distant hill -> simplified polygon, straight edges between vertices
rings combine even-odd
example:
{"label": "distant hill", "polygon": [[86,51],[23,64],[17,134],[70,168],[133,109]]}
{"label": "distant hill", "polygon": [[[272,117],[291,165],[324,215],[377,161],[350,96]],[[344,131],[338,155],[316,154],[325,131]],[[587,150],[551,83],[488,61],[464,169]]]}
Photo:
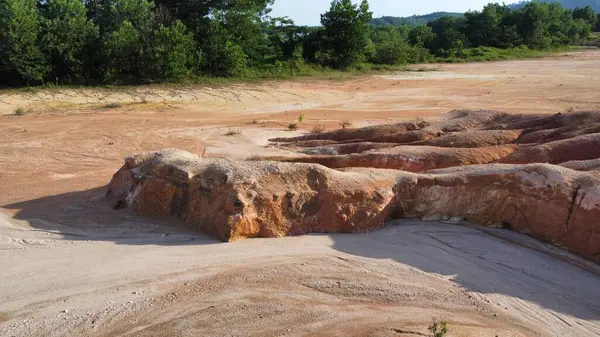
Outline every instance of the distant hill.
{"label": "distant hill", "polygon": [[[574,9],[578,7],[584,7],[589,6],[593,8],[596,12],[600,12],[600,0],[530,0],[533,2],[553,2],[560,3],[562,7],[570,9]],[[513,4],[509,6],[514,9],[518,9],[524,7],[524,6],[531,1],[521,1],[520,3]]]}
{"label": "distant hill", "polygon": [[[376,26],[391,25],[402,25],[406,24],[411,26],[427,24],[429,22],[444,16],[463,17],[464,13],[446,12],[436,12],[424,15],[415,15],[407,17],[401,17],[385,16],[373,19],[372,24]],[[592,7],[596,12],[600,12],[600,0],[530,0],[533,2],[553,2],[560,3],[562,7],[572,9],[588,6]],[[517,9],[524,7],[524,6],[531,1],[522,1],[521,2],[509,5],[510,8]],[[494,2],[493,0],[489,2]]]}
{"label": "distant hill", "polygon": [[444,16],[461,17],[465,15],[463,13],[443,12],[435,12],[430,14],[422,15],[415,15],[408,17],[400,17],[384,16],[380,18],[376,18],[372,20],[372,24],[377,26],[386,25],[404,25],[404,24],[413,26],[426,24],[429,22]]}

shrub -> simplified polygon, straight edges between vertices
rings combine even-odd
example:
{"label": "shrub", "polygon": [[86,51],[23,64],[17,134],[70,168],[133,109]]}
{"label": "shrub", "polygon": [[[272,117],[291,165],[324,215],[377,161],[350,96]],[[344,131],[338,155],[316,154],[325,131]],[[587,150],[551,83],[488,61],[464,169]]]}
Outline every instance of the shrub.
{"label": "shrub", "polygon": [[298,127],[297,123],[292,123],[288,125],[288,129],[291,131],[297,130],[298,128]]}
{"label": "shrub", "polygon": [[305,119],[305,115],[304,114],[300,114],[297,120],[298,120],[298,123],[303,123]]}
{"label": "shrub", "polygon": [[229,129],[225,135],[226,136],[232,136],[236,135],[241,134],[241,130],[235,130]]}
{"label": "shrub", "polygon": [[104,108],[109,109],[118,109],[122,107],[122,104],[118,102],[112,102],[105,105]]}
{"label": "shrub", "polygon": [[447,335],[448,331],[448,324],[446,321],[442,321],[438,323],[436,319],[434,319],[432,324],[428,327],[428,330],[432,333],[433,337],[444,337]]}
{"label": "shrub", "polygon": [[340,123],[340,126],[343,128],[341,129],[345,129],[352,125],[352,123],[348,121],[342,121],[344,122]]}
{"label": "shrub", "polygon": [[319,134],[323,132],[324,132],[324,127],[321,125],[315,125],[311,130],[311,134]]}
{"label": "shrub", "polygon": [[15,115],[22,116],[26,114],[26,111],[21,107],[19,107],[14,111]]}
{"label": "shrub", "polygon": [[408,53],[409,46],[406,44],[393,41],[386,41],[377,46],[375,56],[374,63],[385,64],[404,64],[408,62]]}

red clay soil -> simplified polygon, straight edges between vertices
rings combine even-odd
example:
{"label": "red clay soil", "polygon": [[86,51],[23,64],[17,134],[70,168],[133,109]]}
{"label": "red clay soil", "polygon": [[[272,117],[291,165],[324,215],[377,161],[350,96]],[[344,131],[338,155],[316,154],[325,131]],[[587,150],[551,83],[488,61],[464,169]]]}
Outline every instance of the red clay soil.
{"label": "red clay soil", "polygon": [[[414,172],[420,172],[438,168],[476,164],[499,163],[544,163],[559,164],[563,162],[595,159],[600,157],[600,112],[587,112],[546,115],[516,115],[493,111],[461,111],[451,111],[445,119],[435,122],[408,122],[349,130],[342,130],[293,138],[271,140],[283,146],[303,148],[300,152],[306,155],[278,160],[290,162],[317,163],[332,168],[357,167],[368,167],[398,169]],[[375,146],[379,141],[384,144]]]}

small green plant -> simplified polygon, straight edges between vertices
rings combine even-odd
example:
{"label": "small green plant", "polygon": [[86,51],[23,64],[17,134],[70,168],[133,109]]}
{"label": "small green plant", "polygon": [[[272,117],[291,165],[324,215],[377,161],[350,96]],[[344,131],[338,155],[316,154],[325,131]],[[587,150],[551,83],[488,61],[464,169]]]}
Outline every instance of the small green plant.
{"label": "small green plant", "polygon": [[297,123],[292,123],[288,125],[288,129],[291,131],[294,131],[298,129],[298,127]]}
{"label": "small green plant", "polygon": [[340,123],[340,126],[343,128],[341,129],[346,129],[352,125],[352,123],[348,121],[342,121],[344,122]]}
{"label": "small green plant", "polygon": [[433,337],[445,337],[448,333],[449,329],[448,328],[448,323],[444,320],[438,323],[436,319],[434,318],[432,323],[428,328],[428,329],[432,334]]}
{"label": "small green plant", "polygon": [[319,134],[323,132],[324,132],[324,127],[321,125],[315,125],[311,130],[311,134]]}
{"label": "small green plant", "polygon": [[21,107],[17,107],[19,108],[15,109],[14,114],[18,116],[22,116],[26,114],[26,111]]}
{"label": "small green plant", "polygon": [[229,129],[225,135],[228,136],[232,136],[241,134],[241,130],[238,129],[238,130]]}
{"label": "small green plant", "polygon": [[300,114],[297,120],[298,120],[298,123],[303,123],[305,119],[305,115],[304,114]]}
{"label": "small green plant", "polygon": [[118,109],[122,107],[122,104],[118,102],[112,102],[105,105],[104,108],[109,109]]}

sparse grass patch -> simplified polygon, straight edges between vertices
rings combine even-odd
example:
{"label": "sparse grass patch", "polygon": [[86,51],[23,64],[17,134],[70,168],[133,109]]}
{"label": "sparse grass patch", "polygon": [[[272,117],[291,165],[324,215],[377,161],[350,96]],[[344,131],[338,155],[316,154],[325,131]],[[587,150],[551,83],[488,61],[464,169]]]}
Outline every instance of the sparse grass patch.
{"label": "sparse grass patch", "polygon": [[449,330],[447,321],[443,320],[440,322],[436,322],[438,321],[434,318],[432,323],[428,328],[428,329],[432,334],[433,337],[445,337],[448,333]]}
{"label": "sparse grass patch", "polygon": [[443,69],[436,67],[419,67],[415,69],[409,69],[410,71],[421,72],[431,72],[440,71]]}
{"label": "sparse grass patch", "polygon": [[298,124],[296,123],[292,123],[288,125],[288,130],[293,131],[297,130],[298,128]]}
{"label": "sparse grass patch", "polygon": [[238,130],[229,129],[225,134],[225,136],[232,136],[241,134],[241,130],[237,129]]}
{"label": "sparse grass patch", "polygon": [[352,125],[352,123],[348,121],[342,121],[344,122],[340,123],[340,126],[343,128],[341,129],[346,129]]}
{"label": "sparse grass patch", "polygon": [[25,108],[24,110],[22,107],[19,107],[14,110],[14,114],[18,116],[22,116],[26,114]]}
{"label": "sparse grass patch", "polygon": [[122,104],[118,102],[112,102],[105,105],[104,106],[105,109],[117,109],[122,108]]}
{"label": "sparse grass patch", "polygon": [[319,134],[324,132],[324,127],[322,125],[318,124],[319,125],[316,125],[312,128],[310,133],[313,134]]}
{"label": "sparse grass patch", "polygon": [[555,53],[568,51],[569,47],[563,47],[546,50],[540,50],[530,49],[526,46],[521,46],[507,49],[503,49],[481,46],[483,47],[470,48],[464,49],[453,55],[448,55],[444,57],[438,57],[434,59],[434,62],[443,63],[456,63],[473,62],[496,61],[516,59],[537,58],[543,57]]}

